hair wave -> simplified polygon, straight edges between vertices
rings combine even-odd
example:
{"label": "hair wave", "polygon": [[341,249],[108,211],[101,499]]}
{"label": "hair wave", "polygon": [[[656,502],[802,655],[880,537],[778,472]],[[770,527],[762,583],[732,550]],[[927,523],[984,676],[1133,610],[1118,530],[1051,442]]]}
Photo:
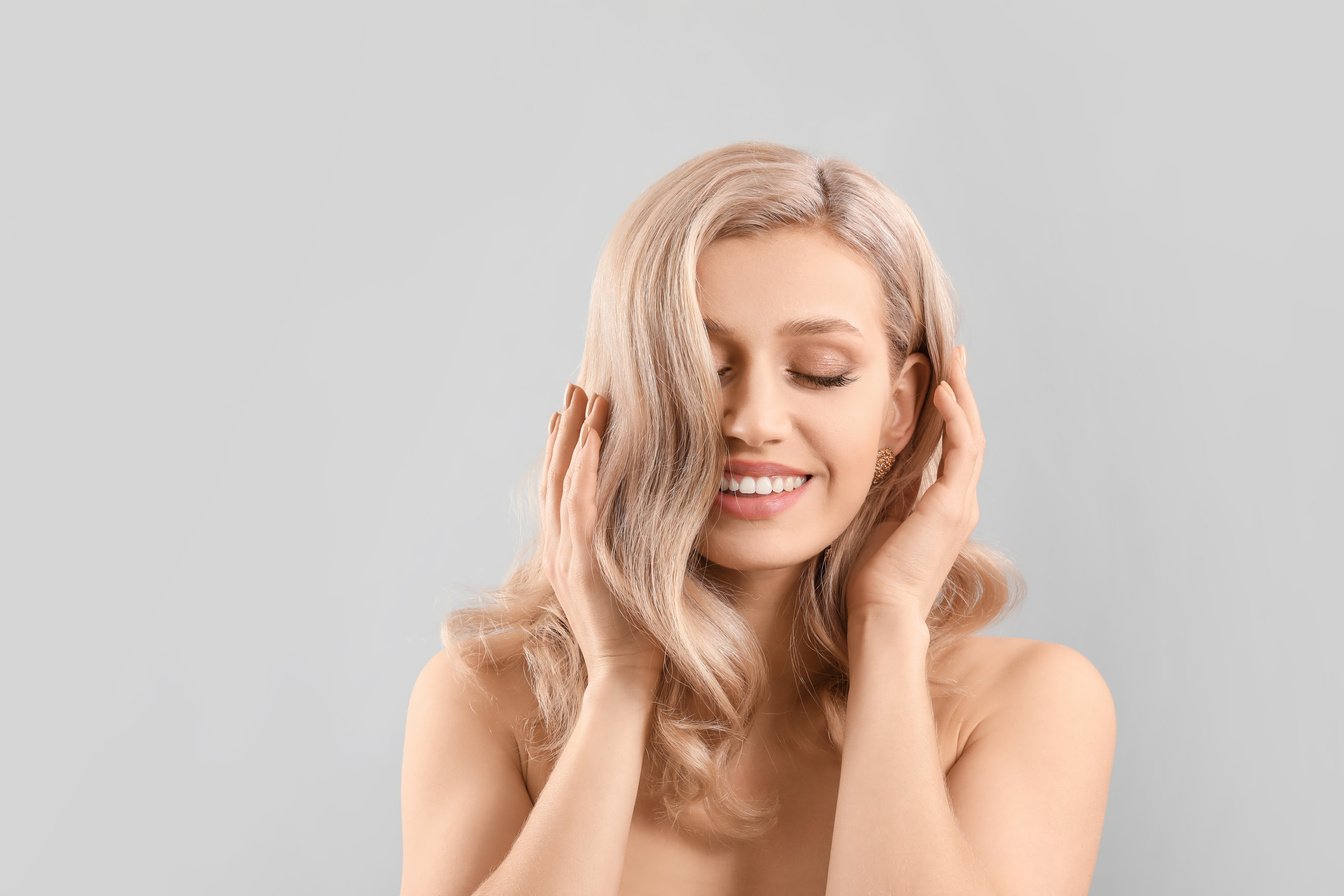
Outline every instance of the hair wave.
{"label": "hair wave", "polygon": [[[726,775],[765,696],[766,659],[732,599],[705,575],[700,539],[728,452],[720,426],[721,389],[697,300],[696,267],[701,251],[716,239],[791,226],[821,227],[867,259],[883,283],[891,369],[897,372],[912,351],[927,354],[938,382],[954,347],[958,318],[954,291],[912,210],[884,184],[844,159],[818,157],[775,143],[746,140],[702,153],[657,180],[625,211],[602,252],[592,290],[585,347],[576,384],[609,397],[610,411],[597,483],[598,524],[593,546],[595,560],[628,620],[663,646],[666,659],[646,755],[665,819],[691,833],[683,812],[696,805],[709,821],[699,833],[721,842],[757,839],[777,821],[778,802],[754,803],[733,792]],[[586,682],[585,663],[542,566],[539,541],[532,539],[501,586],[444,618],[441,639],[471,661],[499,667],[521,662],[538,707],[527,728],[527,755],[554,762],[573,730]],[[800,579],[790,652],[798,678],[824,713],[827,745],[838,753],[843,744],[848,678],[844,581],[873,526],[888,513],[902,520],[936,478],[944,427],[929,390],[910,441],[842,534],[810,562]],[[954,644],[1017,607],[1026,582],[1006,555],[970,541],[960,551],[930,615],[929,680],[933,695],[965,692],[955,679],[937,677],[933,668]],[[826,673],[804,680],[803,650],[822,661]]]}

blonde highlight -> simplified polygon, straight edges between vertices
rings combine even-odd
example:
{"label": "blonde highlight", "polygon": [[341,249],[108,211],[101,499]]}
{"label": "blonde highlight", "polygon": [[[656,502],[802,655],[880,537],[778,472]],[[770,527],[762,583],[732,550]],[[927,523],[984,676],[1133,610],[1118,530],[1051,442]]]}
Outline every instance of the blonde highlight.
{"label": "blonde highlight", "polygon": [[[727,594],[705,575],[700,539],[728,452],[721,432],[719,383],[697,300],[696,263],[713,240],[794,226],[822,228],[867,259],[883,283],[886,337],[893,371],[914,351],[928,355],[937,382],[952,357],[958,316],[953,289],[914,214],[896,194],[867,172],[839,158],[819,158],[779,144],[749,140],[705,152],[683,163],[646,189],[623,214],[601,253],[592,289],[584,354],[575,383],[611,402],[597,486],[598,526],[593,545],[596,564],[629,621],[664,647],[666,660],[646,754],[653,790],[672,825],[722,842],[758,839],[775,823],[778,805],[746,800],[725,783],[765,695],[766,664],[763,652]],[[584,661],[546,577],[535,542],[525,548],[504,582],[477,605],[455,611],[442,622],[442,641],[483,665],[521,664],[538,706],[526,729],[529,755],[553,763],[571,734],[586,683]],[[943,424],[929,394],[908,443],[876,481],[855,518],[827,549],[809,561],[800,579],[790,653],[800,681],[823,713],[826,742],[837,754],[843,745],[848,672],[843,584],[867,536],[883,517],[904,518],[937,476]],[[934,696],[964,692],[957,680],[935,677],[934,667],[956,643],[1017,607],[1026,584],[1007,556],[969,541],[954,564],[929,618],[928,676]],[[709,825],[696,831],[686,812],[695,806]],[[823,675],[808,674],[804,654],[822,660]]]}

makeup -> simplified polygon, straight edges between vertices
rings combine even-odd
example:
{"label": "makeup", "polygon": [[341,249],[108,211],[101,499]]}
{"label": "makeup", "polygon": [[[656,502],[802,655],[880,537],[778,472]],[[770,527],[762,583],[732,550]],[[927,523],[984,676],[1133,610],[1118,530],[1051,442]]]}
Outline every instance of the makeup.
{"label": "makeup", "polygon": [[726,491],[721,491],[715,496],[714,507],[726,515],[745,520],[761,520],[770,518],[783,512],[797,503],[809,489],[813,477],[808,477],[801,485],[789,491],[773,492],[767,495],[755,494],[743,494]]}

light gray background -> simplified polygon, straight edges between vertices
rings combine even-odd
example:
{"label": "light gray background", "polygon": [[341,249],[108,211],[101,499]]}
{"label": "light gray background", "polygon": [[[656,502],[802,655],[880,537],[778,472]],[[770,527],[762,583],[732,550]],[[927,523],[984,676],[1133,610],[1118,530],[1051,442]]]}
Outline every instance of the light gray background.
{"label": "light gray background", "polygon": [[990,444],[977,536],[1014,556],[1032,587],[1026,607],[994,632],[1061,642],[1083,651],[1107,677],[1119,706],[1118,750],[1094,894],[1338,892],[1341,776],[1338,395],[1340,147],[1336,23],[1301,5],[1158,4],[506,4],[485,10],[440,3],[270,2],[9,4],[0,16],[0,395],[3,399],[3,839],[0,890],[29,893],[395,893],[400,875],[399,776],[406,697],[446,611],[501,578],[530,523],[511,508],[578,361],[596,255],[620,213],[650,182],[693,154],[734,140],[759,137],[848,158],[870,169],[913,205],[960,291],[971,374]]}

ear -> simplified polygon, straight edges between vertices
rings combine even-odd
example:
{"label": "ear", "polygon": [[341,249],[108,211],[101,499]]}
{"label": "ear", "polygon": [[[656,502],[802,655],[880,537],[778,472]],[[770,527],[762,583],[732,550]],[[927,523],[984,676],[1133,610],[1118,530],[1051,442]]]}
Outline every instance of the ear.
{"label": "ear", "polygon": [[932,380],[933,370],[932,364],[924,353],[912,352],[907,356],[899,373],[893,378],[892,393],[883,427],[881,445],[889,448],[894,454],[899,454],[911,439],[920,411],[923,407]]}

